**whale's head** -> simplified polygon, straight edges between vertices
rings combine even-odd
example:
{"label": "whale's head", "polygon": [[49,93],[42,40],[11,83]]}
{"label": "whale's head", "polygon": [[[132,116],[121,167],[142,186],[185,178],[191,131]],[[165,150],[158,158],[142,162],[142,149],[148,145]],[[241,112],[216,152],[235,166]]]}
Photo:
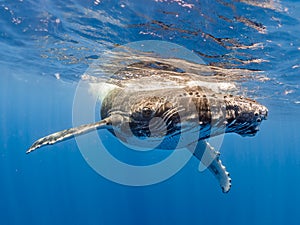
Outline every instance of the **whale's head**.
{"label": "whale's head", "polygon": [[252,99],[241,97],[236,97],[228,98],[227,99],[225,95],[224,99],[226,106],[226,117],[227,121],[226,132],[233,132],[238,134],[242,136],[253,136],[259,131],[259,127],[263,120],[266,120],[268,115],[268,109],[263,105]]}

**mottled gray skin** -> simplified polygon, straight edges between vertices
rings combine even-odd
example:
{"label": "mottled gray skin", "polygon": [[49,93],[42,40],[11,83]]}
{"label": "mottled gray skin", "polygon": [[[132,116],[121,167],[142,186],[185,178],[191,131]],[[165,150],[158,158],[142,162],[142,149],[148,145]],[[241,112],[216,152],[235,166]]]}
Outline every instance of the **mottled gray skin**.
{"label": "mottled gray skin", "polygon": [[[191,151],[212,173],[217,179],[224,192],[229,192],[231,185],[231,178],[219,159],[220,153],[216,151],[205,140],[210,137],[230,132],[245,136],[254,136],[257,132],[262,121],[267,118],[268,112],[266,107],[251,99],[217,92],[196,83],[198,79],[206,79],[208,78],[189,74],[175,67],[166,64],[155,62],[143,62],[134,64],[123,70],[118,71],[107,83],[117,85],[105,97],[102,103],[101,110],[102,120],[95,123],[88,124],[54,133],[36,141],[27,151],[27,154],[44,145],[51,144],[98,129],[107,129],[115,135],[121,141],[134,147],[145,147],[145,142],[133,141],[139,139],[160,142],[158,148],[172,150],[180,148],[185,148]],[[178,141],[182,134],[188,134],[192,138],[186,138],[182,141]],[[194,142],[195,147],[191,147]]]}
{"label": "mottled gray skin", "polygon": [[[117,112],[117,114],[122,114],[123,120],[119,127],[114,126],[114,131],[120,130],[118,137],[123,137],[122,140],[126,142],[126,137],[127,133],[122,132],[122,126],[128,125],[131,129],[132,135],[139,137],[150,137],[149,123],[153,118],[158,117],[163,119],[167,125],[167,135],[173,136],[180,133],[184,128],[182,122],[190,128],[194,127],[198,127],[200,132],[199,140],[201,140],[224,133],[234,132],[243,136],[253,136],[259,131],[259,126],[263,120],[267,118],[268,111],[266,107],[251,99],[239,96],[235,96],[216,93],[204,87],[196,86],[192,87],[161,89],[149,92],[142,91],[126,92],[122,89],[113,91],[104,99],[101,110],[101,114],[102,118],[108,118],[112,116]],[[119,99],[117,102],[123,103],[115,105],[115,98]],[[169,149],[169,148],[162,145],[161,148]],[[189,121],[198,123],[188,123]]]}

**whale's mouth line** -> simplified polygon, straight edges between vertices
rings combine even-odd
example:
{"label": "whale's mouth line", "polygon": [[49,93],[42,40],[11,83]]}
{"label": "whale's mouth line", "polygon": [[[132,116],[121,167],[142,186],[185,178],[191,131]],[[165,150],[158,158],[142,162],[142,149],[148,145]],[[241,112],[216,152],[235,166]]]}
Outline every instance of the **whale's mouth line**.
{"label": "whale's mouth line", "polygon": [[250,129],[249,131],[249,129],[244,132],[239,132],[237,133],[243,137],[252,137],[256,135],[259,130],[258,126],[253,129]]}
{"label": "whale's mouth line", "polygon": [[232,128],[232,131],[242,136],[243,137],[252,137],[256,135],[256,134],[259,130],[260,123],[252,123],[254,124],[250,124],[247,126],[243,127],[241,126],[240,130],[237,126],[237,128]]}

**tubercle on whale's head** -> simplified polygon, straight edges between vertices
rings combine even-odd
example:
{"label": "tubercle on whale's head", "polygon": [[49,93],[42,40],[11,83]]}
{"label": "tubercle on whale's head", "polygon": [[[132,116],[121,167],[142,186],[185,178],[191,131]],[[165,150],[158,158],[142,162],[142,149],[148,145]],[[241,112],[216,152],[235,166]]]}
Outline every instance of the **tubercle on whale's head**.
{"label": "tubercle on whale's head", "polygon": [[233,132],[238,134],[242,136],[253,136],[259,131],[259,127],[263,120],[266,120],[268,116],[268,108],[263,105],[252,99],[241,97],[235,97],[228,99],[225,98],[226,112],[226,119],[227,121],[226,132]]}

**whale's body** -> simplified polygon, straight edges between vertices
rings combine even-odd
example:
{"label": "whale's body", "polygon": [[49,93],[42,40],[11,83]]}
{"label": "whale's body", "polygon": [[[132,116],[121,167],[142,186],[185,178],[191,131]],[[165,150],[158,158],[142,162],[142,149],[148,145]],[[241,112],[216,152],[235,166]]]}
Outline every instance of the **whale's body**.
{"label": "whale's body", "polygon": [[154,146],[160,149],[172,150],[185,148],[190,150],[214,175],[219,182],[223,192],[228,192],[231,186],[231,180],[228,173],[219,158],[220,153],[206,142],[208,138],[230,132],[239,134],[243,136],[254,136],[257,132],[262,121],[267,118],[268,111],[266,107],[251,99],[226,93],[222,90],[226,87],[231,88],[231,84],[207,82],[208,78],[186,73],[171,65],[155,62],[141,62],[129,66],[125,69],[119,71],[103,84],[92,84],[94,91],[98,92],[99,97],[102,101],[101,110],[101,121],[62,131],[52,134],[38,140],[28,149],[27,153],[47,144],[53,144],[59,141],[97,129],[107,129],[121,141],[125,144],[134,147],[150,148]]}

